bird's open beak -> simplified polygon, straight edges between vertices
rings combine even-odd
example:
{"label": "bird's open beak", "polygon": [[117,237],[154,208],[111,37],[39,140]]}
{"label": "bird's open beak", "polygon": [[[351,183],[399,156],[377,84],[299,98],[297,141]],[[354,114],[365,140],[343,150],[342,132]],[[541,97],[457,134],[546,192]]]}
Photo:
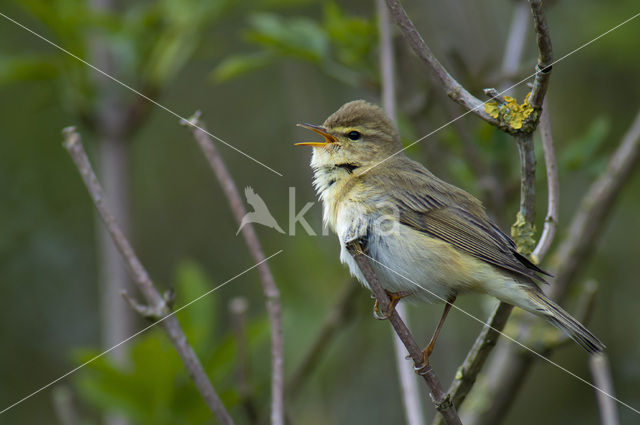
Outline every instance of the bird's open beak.
{"label": "bird's open beak", "polygon": [[323,142],[303,142],[294,144],[297,146],[310,146],[317,147],[324,146],[330,143],[336,143],[336,138],[327,132],[327,131],[324,127],[305,123],[301,123],[296,125],[298,126],[315,132],[325,137]]}

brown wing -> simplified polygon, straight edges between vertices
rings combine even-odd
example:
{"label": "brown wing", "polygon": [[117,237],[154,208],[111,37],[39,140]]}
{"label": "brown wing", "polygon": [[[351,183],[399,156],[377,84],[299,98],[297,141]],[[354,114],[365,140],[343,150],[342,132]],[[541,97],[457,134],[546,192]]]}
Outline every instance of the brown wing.
{"label": "brown wing", "polygon": [[412,161],[408,173],[403,175],[404,184],[398,184],[393,186],[408,188],[403,191],[393,190],[396,205],[399,207],[400,222],[416,230],[440,239],[486,262],[529,279],[546,282],[536,273],[549,274],[532,263],[525,257],[517,252],[516,245],[511,238],[501,231],[486,214],[480,202],[462,190],[438,179],[422,166]]}
{"label": "brown wing", "polygon": [[518,274],[530,279],[544,281],[536,272],[547,274],[516,251],[512,241],[501,232],[499,234],[494,227],[486,224],[469,215],[466,211],[456,207],[443,207],[426,211],[400,210],[400,222],[414,229],[445,241],[477,258],[501,268]]}

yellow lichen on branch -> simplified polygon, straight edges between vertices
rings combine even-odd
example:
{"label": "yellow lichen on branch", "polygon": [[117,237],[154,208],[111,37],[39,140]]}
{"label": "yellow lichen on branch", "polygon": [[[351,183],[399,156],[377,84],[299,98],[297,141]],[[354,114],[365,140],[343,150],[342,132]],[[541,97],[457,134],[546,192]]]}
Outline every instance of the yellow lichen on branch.
{"label": "yellow lichen on branch", "polygon": [[536,245],[536,241],[534,237],[535,231],[535,227],[530,223],[525,220],[521,212],[518,212],[515,223],[511,226],[511,235],[516,243],[518,252],[528,257],[530,257]]}
{"label": "yellow lichen on branch", "polygon": [[523,104],[518,104],[515,98],[508,96],[504,96],[505,103],[500,104],[496,102],[489,102],[484,105],[485,112],[494,118],[498,118],[504,123],[515,130],[519,130],[523,127],[523,123],[534,113],[535,109],[530,105],[528,101],[530,93],[528,93],[525,98]]}

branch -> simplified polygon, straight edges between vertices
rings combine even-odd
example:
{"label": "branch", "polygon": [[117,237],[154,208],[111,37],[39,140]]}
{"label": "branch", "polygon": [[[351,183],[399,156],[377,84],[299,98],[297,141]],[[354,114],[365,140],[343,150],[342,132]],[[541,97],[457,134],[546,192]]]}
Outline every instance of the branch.
{"label": "branch", "polygon": [[559,214],[559,183],[557,165],[555,151],[547,102],[547,98],[544,99],[539,125],[539,129],[544,153],[546,174],[547,178],[547,212],[542,233],[537,245],[532,254],[533,262],[540,263],[550,248],[556,233]]}
{"label": "branch", "polygon": [[544,98],[546,92],[551,71],[551,65],[553,61],[552,48],[548,27],[543,9],[542,0],[529,0],[531,10],[534,20],[534,26],[539,54],[535,77],[532,90],[528,100],[529,104],[539,110],[542,106]]}
{"label": "branch", "polygon": [[390,300],[380,283],[371,265],[368,255],[363,252],[362,246],[359,241],[348,242],[346,248],[352,256],[366,279],[381,309],[387,316],[397,335],[401,339],[414,363],[415,370],[424,380],[430,391],[432,400],[436,408],[443,416],[446,424],[462,424],[448,395],[445,394],[439,381],[435,373],[429,364],[424,362],[424,356],[421,350],[416,343],[407,327],[398,314],[394,309],[390,309]]}
{"label": "branch", "polygon": [[345,324],[353,317],[355,300],[358,294],[358,285],[354,282],[349,282],[347,289],[340,297],[338,301],[332,310],[327,316],[318,333],[314,341],[295,370],[291,375],[286,387],[286,394],[289,399],[299,394],[301,389],[302,385],[308,382],[308,378],[318,364],[320,359],[324,353],[330,346],[330,341],[336,336],[338,331],[344,329]]}
{"label": "branch", "polygon": [[201,395],[208,406],[222,424],[227,425],[232,425],[233,421],[213,387],[192,347],[188,343],[185,335],[181,328],[177,319],[173,315],[167,316],[168,310],[165,300],[158,291],[107,206],[104,192],[92,168],[81,142],[80,136],[73,127],[68,127],[63,132],[65,138],[64,147],[69,153],[78,169],[92,199],[107,229],[130,272],[133,280],[151,307],[164,312],[161,324],[182,360]]}
{"label": "branch", "polygon": [[513,78],[517,75],[520,68],[529,29],[530,12],[526,0],[517,0],[515,5],[504,51],[500,75],[504,79],[500,84],[500,88],[507,88],[513,84]]}
{"label": "branch", "polygon": [[[514,306],[501,302],[494,310],[467,355],[463,363],[458,368],[454,379],[447,392],[456,409],[462,404],[473,387],[477,377],[493,348],[496,344],[500,334],[499,334],[504,328]],[[431,425],[441,425],[443,422],[443,417],[437,414]]]}
{"label": "branch", "polygon": [[[550,297],[560,303],[566,296],[571,282],[575,280],[583,265],[588,259],[596,239],[606,222],[606,217],[610,213],[621,190],[640,160],[640,111],[609,161],[607,169],[591,186],[583,198],[572,220],[568,235],[562,242],[554,259],[554,263],[558,264],[556,278],[550,292]],[[474,412],[466,423],[476,425],[494,425],[500,423],[509,410],[533,363],[532,355],[510,344],[504,344],[496,353],[496,361],[492,363],[486,373],[487,380],[484,385],[482,397],[493,401],[487,410]],[[524,338],[534,343],[529,332]],[[542,351],[548,351],[543,346]]]}
{"label": "branch", "polygon": [[[532,135],[526,134],[517,136],[521,168],[520,214],[524,220],[528,225],[533,226],[535,219],[535,182],[536,160]],[[534,247],[529,248],[521,245],[527,245],[523,241],[518,241],[517,238],[523,235],[515,235],[517,244],[519,242],[519,249],[525,249],[524,254],[529,255]],[[530,238],[534,237],[531,233]]]}
{"label": "branch", "polygon": [[[395,71],[394,66],[395,60],[388,9],[385,4],[384,0],[376,0],[378,19],[380,54],[379,62],[382,79],[382,102],[386,113],[397,126],[395,78]],[[402,399],[408,425],[424,425],[424,415],[416,377],[408,367],[405,358],[407,353],[399,339],[394,336],[394,346]],[[400,317],[405,316],[405,321],[409,324],[406,318],[406,311],[404,305],[399,305],[397,311]]]}
{"label": "branch", "polygon": [[248,300],[244,297],[235,297],[229,303],[229,310],[236,343],[237,369],[236,374],[238,391],[241,403],[246,413],[249,424],[259,424],[259,419],[258,410],[252,396],[252,392],[249,382],[249,376],[250,372],[248,350],[248,343],[246,329],[246,315],[248,308]]}
{"label": "branch", "polygon": [[478,99],[471,94],[459,83],[453,78],[433,54],[431,50],[415,27],[413,23],[398,0],[385,0],[392,17],[400,29],[403,35],[416,55],[428,66],[434,76],[440,83],[449,97],[468,111],[472,112],[485,121],[499,128],[507,130],[498,119],[494,118],[484,111],[483,102]]}
{"label": "branch", "polygon": [[[589,362],[590,369],[596,386],[609,395],[614,396],[614,390],[608,358],[605,353],[599,353],[590,357]],[[596,395],[600,413],[600,421],[602,425],[619,425],[618,409],[616,401],[602,393],[601,391],[596,391]]]}
{"label": "branch", "polygon": [[[271,328],[272,386],[271,425],[284,425],[284,360],[282,326],[280,295],[268,265],[264,262],[265,256],[252,224],[249,223],[242,227],[242,234],[252,257],[256,263],[262,262],[258,267],[261,282],[266,300],[266,306]],[[234,217],[239,225],[246,213],[242,199],[235,183],[216,147],[207,133],[201,130],[205,128],[204,124],[200,120],[200,114],[198,112],[188,121],[182,121],[181,124],[190,126],[195,139],[203,152],[219,182],[228,201]]]}
{"label": "branch", "polygon": [[589,254],[595,240],[602,228],[607,216],[612,209],[615,200],[640,159],[640,110],[620,144],[610,159],[606,170],[591,186],[582,199],[569,228],[568,235],[558,249],[553,262],[560,265],[550,295],[557,300],[563,300],[570,283],[575,277]]}

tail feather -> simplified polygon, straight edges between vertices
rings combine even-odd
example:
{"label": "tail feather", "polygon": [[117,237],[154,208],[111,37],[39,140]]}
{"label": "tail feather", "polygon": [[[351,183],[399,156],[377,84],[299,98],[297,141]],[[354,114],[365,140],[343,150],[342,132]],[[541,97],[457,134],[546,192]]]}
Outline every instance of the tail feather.
{"label": "tail feather", "polygon": [[605,345],[584,326],[559,306],[549,299],[542,293],[536,293],[534,296],[536,304],[540,306],[538,311],[544,315],[550,323],[557,327],[587,351],[592,354],[601,352],[605,349]]}

